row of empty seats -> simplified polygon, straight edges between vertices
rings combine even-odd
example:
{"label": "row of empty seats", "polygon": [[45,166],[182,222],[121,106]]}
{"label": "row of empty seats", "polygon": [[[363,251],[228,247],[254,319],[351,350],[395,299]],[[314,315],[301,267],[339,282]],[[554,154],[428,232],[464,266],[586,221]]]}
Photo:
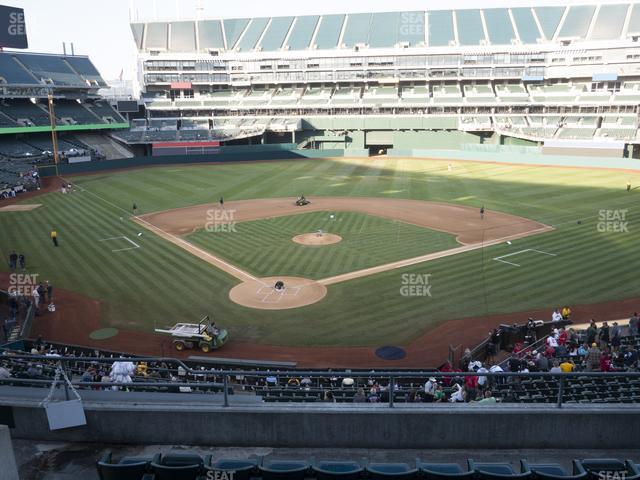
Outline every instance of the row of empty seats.
{"label": "row of empty seats", "polygon": [[73,56],[11,52],[2,52],[0,56],[0,84],[22,86],[48,86],[88,88],[98,88],[107,87],[106,83],[87,56]]}
{"label": "row of empty seats", "polygon": [[[57,124],[66,125],[74,125],[126,123],[125,119],[107,103],[100,101],[80,103],[74,100],[66,100],[60,99],[54,101],[54,109]],[[50,122],[47,101],[35,102],[25,99],[0,100],[0,127],[49,126]]]}
{"label": "row of empty seats", "polygon": [[418,458],[411,464],[403,462],[393,463],[377,463],[353,460],[307,460],[254,457],[243,459],[213,459],[212,455],[200,456],[197,452],[175,451],[163,455],[157,454],[152,457],[124,457],[117,461],[107,452],[97,463],[97,469],[101,480],[195,480],[207,478],[230,478],[237,480],[259,479],[268,480],[304,480],[308,478],[354,480],[368,478],[376,480],[421,478],[435,480],[529,480],[593,480],[605,478],[623,478],[627,480],[637,480],[640,476],[639,466],[630,460],[606,459],[592,459],[574,460],[569,469],[558,463],[535,463],[522,459],[517,469],[510,463],[483,462],[469,459],[463,467],[458,463],[424,462]]}
{"label": "row of empty seats", "polygon": [[202,92],[194,98],[179,98],[173,99],[156,96],[147,98],[147,105],[152,108],[181,107],[185,108],[208,107],[259,107],[288,108],[300,106],[360,105],[386,105],[390,106],[444,104],[466,104],[553,103],[606,103],[635,104],[640,102],[640,93],[635,82],[624,82],[618,92],[602,91],[590,91],[590,86],[586,84],[495,84],[467,84],[402,86],[336,87],[313,87],[301,88],[220,90],[211,92]]}

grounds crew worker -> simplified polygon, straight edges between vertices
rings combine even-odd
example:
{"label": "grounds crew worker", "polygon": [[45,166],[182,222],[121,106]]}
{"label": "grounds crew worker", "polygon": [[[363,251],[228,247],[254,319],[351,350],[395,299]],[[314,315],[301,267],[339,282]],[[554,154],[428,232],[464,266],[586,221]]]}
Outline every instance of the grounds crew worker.
{"label": "grounds crew worker", "polygon": [[58,248],[57,232],[55,229],[52,229],[50,235],[51,238],[54,246]]}

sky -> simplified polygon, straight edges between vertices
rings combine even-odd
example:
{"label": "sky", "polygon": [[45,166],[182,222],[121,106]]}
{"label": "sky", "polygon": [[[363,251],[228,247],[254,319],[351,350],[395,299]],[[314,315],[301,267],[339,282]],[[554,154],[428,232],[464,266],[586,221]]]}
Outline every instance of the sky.
{"label": "sky", "polygon": [[[593,0],[457,0],[447,3],[440,0],[331,0],[308,1],[260,0],[66,0],[2,0],[2,4],[24,8],[29,42],[29,52],[63,53],[62,43],[66,41],[68,54],[72,42],[76,54],[88,55],[106,80],[118,78],[123,71],[123,79],[133,79],[135,75],[136,53],[129,25],[130,19],[141,21],[187,19],[193,19],[197,16],[196,5],[202,4],[201,18],[226,18],[291,15],[442,9],[447,8],[460,8],[533,6],[593,3]],[[624,0],[605,0],[598,3],[624,3]]]}

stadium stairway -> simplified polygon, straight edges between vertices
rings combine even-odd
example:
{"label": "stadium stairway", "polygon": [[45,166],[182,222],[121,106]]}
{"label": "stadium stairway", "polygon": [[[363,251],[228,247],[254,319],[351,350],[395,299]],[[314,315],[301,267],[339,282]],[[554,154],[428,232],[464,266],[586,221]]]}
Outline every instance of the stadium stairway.
{"label": "stadium stairway", "polygon": [[133,152],[123,145],[111,137],[107,135],[99,133],[78,133],[74,134],[79,140],[102,153],[106,158],[108,160],[133,157]]}

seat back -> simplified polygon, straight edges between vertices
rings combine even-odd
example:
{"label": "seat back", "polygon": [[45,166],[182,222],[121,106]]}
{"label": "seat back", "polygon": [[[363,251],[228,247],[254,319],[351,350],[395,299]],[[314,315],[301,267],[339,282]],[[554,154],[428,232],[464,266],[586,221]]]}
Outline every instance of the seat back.
{"label": "seat back", "polygon": [[125,464],[113,464],[100,461],[97,464],[97,468],[100,480],[140,480],[144,475],[148,466],[148,462],[144,462]]}
{"label": "seat back", "polygon": [[196,480],[201,470],[201,465],[193,465],[171,466],[161,465],[163,464],[152,463],[151,466],[155,475],[155,480]]}

